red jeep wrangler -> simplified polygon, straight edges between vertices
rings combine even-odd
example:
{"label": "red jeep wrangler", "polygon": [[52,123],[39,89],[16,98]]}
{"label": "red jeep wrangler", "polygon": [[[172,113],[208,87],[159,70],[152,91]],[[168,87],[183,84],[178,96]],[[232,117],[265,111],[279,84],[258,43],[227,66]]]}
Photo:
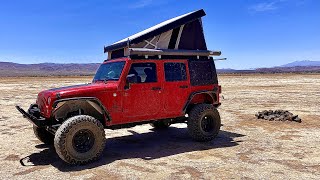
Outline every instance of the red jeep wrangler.
{"label": "red jeep wrangler", "polygon": [[113,129],[126,128],[149,123],[156,129],[166,128],[175,123],[187,123],[190,136],[197,141],[211,141],[218,133],[221,125],[219,113],[216,108],[220,105],[219,100],[220,87],[218,83],[215,66],[212,56],[222,54],[218,51],[207,51],[202,31],[201,18],[205,14],[202,9],[164,22],[158,25],[104,48],[105,52],[108,52],[108,59],[102,63],[90,84],[72,86],[47,90],[39,93],[36,103],[31,105],[27,112],[18,106],[15,107],[33,124],[35,134],[40,141],[48,144],[53,143],[59,157],[69,164],[83,164],[98,158],[104,149],[106,140],[104,128]]}

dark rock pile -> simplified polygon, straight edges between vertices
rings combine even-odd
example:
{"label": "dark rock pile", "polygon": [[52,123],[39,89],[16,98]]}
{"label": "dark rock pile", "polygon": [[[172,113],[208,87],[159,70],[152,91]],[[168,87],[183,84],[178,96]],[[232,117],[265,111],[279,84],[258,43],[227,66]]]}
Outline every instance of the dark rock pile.
{"label": "dark rock pile", "polygon": [[278,110],[272,111],[274,110],[268,110],[270,111],[265,110],[257,113],[254,115],[258,118],[256,119],[262,119],[272,121],[293,121],[301,123],[301,118],[298,117],[298,115],[292,115],[294,114],[290,112],[285,110]]}

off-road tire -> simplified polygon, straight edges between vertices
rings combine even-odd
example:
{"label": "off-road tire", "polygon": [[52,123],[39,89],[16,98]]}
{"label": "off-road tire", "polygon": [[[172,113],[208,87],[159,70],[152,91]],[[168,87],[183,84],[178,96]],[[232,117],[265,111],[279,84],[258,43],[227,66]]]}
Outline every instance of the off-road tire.
{"label": "off-road tire", "polygon": [[[194,140],[203,142],[207,141],[211,141],[213,139],[217,136],[220,129],[221,123],[220,117],[219,113],[216,108],[209,104],[200,104],[198,105],[197,105],[191,109],[187,123],[188,127],[188,131],[190,135]],[[205,121],[210,122],[206,124],[205,128],[204,125]]]}
{"label": "off-road tire", "polygon": [[169,127],[170,126],[170,122],[166,121],[156,121],[149,124],[155,129],[165,129]]}
{"label": "off-road tire", "polygon": [[[104,127],[99,121],[92,117],[87,115],[77,115],[66,120],[58,129],[55,135],[54,142],[54,146],[59,157],[66,162],[70,164],[85,164],[94,161],[100,157],[104,149],[106,141]],[[89,146],[89,150],[83,152],[79,152],[78,145],[75,141],[78,141],[79,138],[75,138],[84,132],[90,134],[89,138],[81,138],[84,139],[88,139],[84,141],[91,141]],[[88,142],[83,142],[86,144]]]}
{"label": "off-road tire", "polygon": [[54,140],[54,135],[49,132],[44,128],[36,127],[38,126],[33,126],[33,130],[35,135],[39,140],[45,144],[53,144]]}

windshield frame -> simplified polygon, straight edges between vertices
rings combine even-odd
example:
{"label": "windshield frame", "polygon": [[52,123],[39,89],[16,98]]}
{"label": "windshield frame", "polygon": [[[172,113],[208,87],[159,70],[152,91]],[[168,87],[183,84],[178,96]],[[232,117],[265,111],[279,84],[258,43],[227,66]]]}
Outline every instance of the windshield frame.
{"label": "windshield frame", "polygon": [[[106,62],[101,64],[97,70],[94,76],[92,81],[93,83],[101,81],[105,82],[108,81],[118,81],[120,80],[123,73],[126,62],[127,61],[114,61],[112,62]],[[106,72],[103,73],[99,71],[102,71],[108,69],[104,66],[110,65],[114,64],[112,65],[116,64],[120,64],[120,66],[122,65],[121,69],[119,69],[120,71],[120,73],[115,75],[117,75],[117,78],[109,78],[104,75],[108,75],[107,74]],[[102,76],[106,77],[105,78],[100,77]]]}

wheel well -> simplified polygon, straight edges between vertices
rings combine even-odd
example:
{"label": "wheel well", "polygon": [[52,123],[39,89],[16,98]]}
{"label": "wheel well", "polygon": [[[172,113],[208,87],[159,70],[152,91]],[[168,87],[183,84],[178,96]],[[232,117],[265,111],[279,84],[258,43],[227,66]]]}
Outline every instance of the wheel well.
{"label": "wheel well", "polygon": [[213,96],[208,93],[198,93],[200,94],[195,94],[192,98],[188,103],[186,108],[185,113],[189,113],[190,111],[195,105],[200,104],[211,104],[215,102],[216,100]]}
{"label": "wheel well", "polygon": [[60,122],[62,122],[73,116],[78,115],[88,115],[93,117],[98,120],[104,125],[106,124],[105,110],[103,109],[99,103],[93,100],[87,99],[75,99],[73,100],[62,101],[57,103],[56,102],[55,108],[52,114],[54,118]]}

